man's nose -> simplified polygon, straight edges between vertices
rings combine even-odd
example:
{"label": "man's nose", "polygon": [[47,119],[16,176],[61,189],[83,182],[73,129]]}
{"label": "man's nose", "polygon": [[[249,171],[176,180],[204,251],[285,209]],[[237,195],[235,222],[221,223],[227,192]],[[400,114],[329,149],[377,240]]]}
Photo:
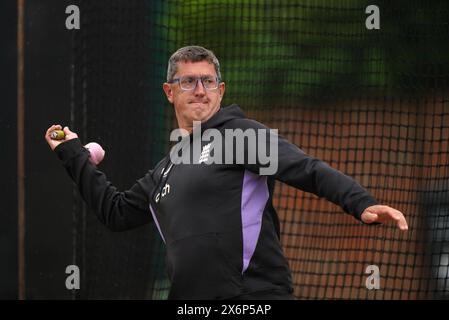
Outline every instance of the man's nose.
{"label": "man's nose", "polygon": [[195,86],[194,93],[196,95],[204,95],[206,94],[206,90],[203,85],[201,79],[197,79],[196,88]]}

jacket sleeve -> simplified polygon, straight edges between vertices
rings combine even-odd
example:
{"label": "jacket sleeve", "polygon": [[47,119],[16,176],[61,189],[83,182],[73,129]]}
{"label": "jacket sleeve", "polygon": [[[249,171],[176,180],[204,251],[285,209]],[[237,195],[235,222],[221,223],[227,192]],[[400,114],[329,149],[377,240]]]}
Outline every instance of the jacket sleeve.
{"label": "jacket sleeve", "polygon": [[[338,205],[347,213],[354,216],[356,219],[361,220],[361,215],[367,207],[378,204],[376,199],[371,194],[352,178],[333,168],[324,162],[307,154],[295,145],[291,143],[276,133],[268,133],[266,136],[266,149],[273,151],[271,147],[275,142],[277,146],[277,157],[273,157],[276,169],[273,174],[274,178],[298,189],[315,194],[319,197],[323,197],[328,200]],[[260,174],[260,168],[265,166],[258,160],[256,164],[247,164],[246,168],[256,173]],[[251,127],[257,129],[270,129],[255,121],[250,120],[246,120],[246,128]]]}
{"label": "jacket sleeve", "polygon": [[87,204],[89,208],[95,212],[100,221],[113,231],[122,231],[134,228],[149,223],[152,219],[151,213],[149,207],[149,195],[153,187],[152,172],[150,171],[142,178],[138,180],[129,190],[122,192],[118,191],[107,179],[106,175],[89,162],[89,152],[83,147],[79,139],[72,139],[57,146],[54,150],[71,178],[77,186],[82,197]]}

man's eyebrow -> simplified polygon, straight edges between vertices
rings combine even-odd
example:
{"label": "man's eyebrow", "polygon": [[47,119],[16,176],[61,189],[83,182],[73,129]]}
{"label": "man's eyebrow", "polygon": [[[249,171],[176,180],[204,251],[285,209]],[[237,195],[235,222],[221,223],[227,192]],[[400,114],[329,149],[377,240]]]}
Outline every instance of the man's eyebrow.
{"label": "man's eyebrow", "polygon": [[178,78],[183,77],[192,77],[196,78],[203,77],[216,77],[215,75],[209,74],[194,75],[192,74],[188,74],[184,75],[179,75]]}

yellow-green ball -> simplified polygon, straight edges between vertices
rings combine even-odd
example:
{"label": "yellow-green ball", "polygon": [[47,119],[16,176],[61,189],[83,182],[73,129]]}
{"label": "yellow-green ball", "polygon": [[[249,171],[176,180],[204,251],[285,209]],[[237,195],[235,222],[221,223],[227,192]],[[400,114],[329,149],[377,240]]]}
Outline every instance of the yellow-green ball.
{"label": "yellow-green ball", "polygon": [[55,140],[61,140],[65,138],[65,134],[63,130],[55,130],[51,133],[50,137]]}

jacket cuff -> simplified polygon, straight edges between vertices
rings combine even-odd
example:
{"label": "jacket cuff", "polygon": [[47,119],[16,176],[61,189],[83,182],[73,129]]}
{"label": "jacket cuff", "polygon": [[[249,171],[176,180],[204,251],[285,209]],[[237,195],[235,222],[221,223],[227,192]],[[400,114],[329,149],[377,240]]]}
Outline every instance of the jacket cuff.
{"label": "jacket cuff", "polygon": [[361,216],[365,209],[369,207],[374,205],[378,205],[379,203],[377,200],[372,197],[368,197],[359,202],[359,203],[356,207],[356,213],[355,218],[356,218],[364,224],[369,225],[376,225],[381,223],[374,223],[368,224],[362,221]]}
{"label": "jacket cuff", "polygon": [[77,155],[81,152],[87,152],[87,151],[83,146],[80,141],[79,138],[75,138],[62,143],[57,146],[54,150],[61,161],[66,162],[71,159]]}

